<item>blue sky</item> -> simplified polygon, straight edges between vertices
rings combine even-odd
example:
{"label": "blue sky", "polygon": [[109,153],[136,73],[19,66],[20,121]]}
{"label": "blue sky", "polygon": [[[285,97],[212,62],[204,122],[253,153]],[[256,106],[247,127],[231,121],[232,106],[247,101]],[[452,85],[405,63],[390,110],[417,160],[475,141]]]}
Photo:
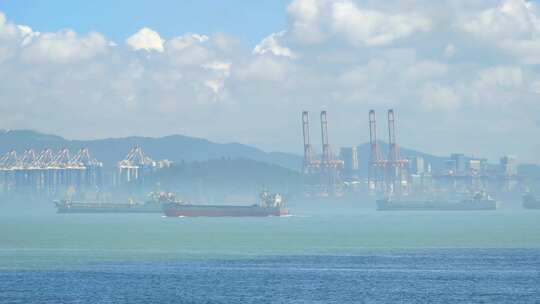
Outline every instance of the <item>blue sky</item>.
{"label": "blue sky", "polygon": [[207,34],[221,32],[233,35],[249,44],[255,44],[270,33],[277,31],[285,27],[286,21],[286,6],[289,1],[281,0],[267,0],[247,1],[233,0],[229,1],[195,0],[101,0],[85,1],[63,0],[0,0],[0,9],[11,19],[43,32],[54,32],[64,28],[70,28],[80,33],[92,31],[100,32],[115,41],[122,41],[143,27],[148,27],[157,31],[165,39],[187,32]]}
{"label": "blue sky", "polygon": [[[102,0],[88,1],[0,0],[0,129],[32,129],[76,139],[130,136],[161,136],[179,134],[201,137],[220,142],[239,142],[258,146],[264,149],[301,153],[300,112],[310,110],[313,118],[313,143],[317,145],[317,113],[322,110],[328,110],[330,141],[335,150],[368,141],[367,114],[371,108],[377,111],[379,121],[384,121],[383,114],[391,107],[397,112],[398,140],[401,145],[440,155],[456,152],[496,159],[504,154],[514,154],[524,161],[540,162],[540,118],[540,5],[526,0],[352,0],[180,1]],[[378,134],[386,134],[382,122]]]}

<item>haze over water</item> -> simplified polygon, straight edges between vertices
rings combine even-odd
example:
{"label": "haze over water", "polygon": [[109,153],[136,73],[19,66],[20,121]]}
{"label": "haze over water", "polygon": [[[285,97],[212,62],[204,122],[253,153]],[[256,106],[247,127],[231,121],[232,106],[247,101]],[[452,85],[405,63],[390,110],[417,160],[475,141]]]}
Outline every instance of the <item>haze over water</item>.
{"label": "haze over water", "polygon": [[290,202],[292,216],[280,218],[164,218],[158,214],[95,214],[67,215],[55,214],[54,208],[47,204],[31,208],[3,206],[0,218],[0,275],[3,287],[0,293],[0,302],[41,303],[73,302],[90,303],[142,303],[177,300],[196,302],[203,296],[211,303],[249,302],[253,303],[314,302],[357,303],[359,299],[368,302],[394,302],[423,299],[428,302],[445,302],[463,299],[474,301],[534,303],[540,299],[539,283],[540,273],[540,213],[523,210],[510,204],[494,212],[376,212],[370,204],[342,203],[339,209],[329,203]]}

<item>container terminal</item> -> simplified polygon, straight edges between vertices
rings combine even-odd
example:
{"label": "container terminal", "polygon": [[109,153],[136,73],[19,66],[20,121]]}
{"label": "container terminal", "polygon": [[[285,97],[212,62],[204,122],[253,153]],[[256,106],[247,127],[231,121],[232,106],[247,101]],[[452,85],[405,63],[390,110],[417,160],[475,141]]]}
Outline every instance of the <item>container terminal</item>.
{"label": "container terminal", "polygon": [[[392,108],[386,112],[387,134],[387,142],[380,141],[377,131],[377,122],[375,110],[369,110],[366,129],[369,133],[369,152],[366,159],[359,159],[359,151],[363,147],[341,147],[338,158],[332,151],[329,142],[329,126],[327,111],[320,112],[321,144],[321,154],[315,153],[310,136],[310,117],[308,111],[302,111],[303,159],[302,172],[304,176],[304,196],[311,198],[372,197],[373,201],[411,202],[410,208],[414,209],[415,196],[450,196],[459,192],[470,197],[459,201],[433,200],[435,209],[460,209],[464,202],[479,201],[473,198],[479,193],[492,193],[504,196],[510,193],[519,193],[524,191],[524,181],[526,177],[517,174],[517,157],[508,155],[501,157],[498,164],[489,163],[486,159],[470,157],[460,153],[454,153],[435,168],[419,153],[403,156],[397,141],[397,114]],[[465,206],[461,209],[496,209],[498,205],[489,199],[480,204]],[[427,200],[422,202],[428,208]],[[363,175],[363,170],[368,173]]]}
{"label": "container terminal", "polygon": [[[334,153],[330,141],[330,115],[324,110],[320,112],[320,150],[315,148],[311,140],[310,123],[310,112],[301,111],[301,119],[303,146],[303,160],[298,169],[301,173],[303,188],[298,190],[305,199],[337,200],[343,198],[370,197],[372,202],[390,197],[394,200],[410,200],[414,197],[434,194],[467,193],[471,195],[483,191],[498,197],[511,193],[526,193],[524,182],[527,178],[517,173],[517,158],[509,155],[501,157],[498,164],[489,163],[486,159],[467,156],[461,153],[453,153],[445,159],[443,165],[430,163],[431,159],[427,155],[419,153],[402,153],[397,140],[398,127],[397,114],[392,108],[386,112],[386,141],[382,141],[377,131],[378,123],[375,110],[367,112],[365,132],[369,137],[368,149],[360,154],[363,146],[342,147],[338,153]],[[106,168],[101,161],[95,159],[87,148],[71,151],[65,148],[55,150],[48,148],[38,151],[30,147],[23,151],[10,150],[0,157],[0,192],[4,194],[19,193],[31,194],[40,197],[59,198],[70,188],[75,188],[78,193],[100,192],[104,189],[114,189],[135,181],[142,184],[146,175],[164,168],[170,167],[173,163],[167,159],[155,160],[144,152],[142,147],[136,145],[129,150],[124,158],[116,162],[115,168]],[[535,205],[533,199],[529,199],[523,206]]]}

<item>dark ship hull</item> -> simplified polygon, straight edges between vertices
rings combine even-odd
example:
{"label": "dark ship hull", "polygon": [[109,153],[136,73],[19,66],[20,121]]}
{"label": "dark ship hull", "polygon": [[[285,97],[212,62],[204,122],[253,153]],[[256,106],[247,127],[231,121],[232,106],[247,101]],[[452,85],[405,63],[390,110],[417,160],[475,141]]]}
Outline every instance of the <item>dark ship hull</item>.
{"label": "dark ship hull", "polygon": [[405,211],[409,210],[416,211],[465,211],[474,210],[478,211],[489,210],[497,210],[497,202],[492,200],[476,201],[460,201],[456,202],[450,201],[420,201],[422,200],[414,201],[403,201],[381,200],[377,200],[377,209],[383,211]]}
{"label": "dark ship hull", "polygon": [[166,216],[171,217],[257,217],[280,216],[288,215],[288,210],[280,207],[262,207],[257,205],[247,206],[216,205],[205,205],[183,204],[170,203],[163,205],[163,211]]}
{"label": "dark ship hull", "polygon": [[540,209],[540,199],[531,195],[528,195],[523,198],[523,202],[522,204],[523,208],[528,209]]}
{"label": "dark ship hull", "polygon": [[68,202],[63,201],[59,202],[55,202],[57,213],[162,213],[161,205],[153,203],[143,204],[132,204],[100,203],[92,203],[72,202]]}

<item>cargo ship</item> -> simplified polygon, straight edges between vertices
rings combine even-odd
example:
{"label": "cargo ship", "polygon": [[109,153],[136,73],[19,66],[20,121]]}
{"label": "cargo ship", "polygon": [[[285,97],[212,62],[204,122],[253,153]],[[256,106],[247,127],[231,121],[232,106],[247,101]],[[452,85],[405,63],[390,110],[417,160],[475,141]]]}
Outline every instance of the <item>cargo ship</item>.
{"label": "cargo ship", "polygon": [[265,191],[260,194],[260,203],[246,206],[238,205],[203,205],[184,202],[174,202],[164,203],[162,207],[164,214],[169,217],[257,217],[280,216],[288,215],[288,210],[284,206],[284,200],[280,194],[272,194]]}
{"label": "cargo ship", "polygon": [[472,197],[461,200],[440,200],[436,199],[426,200],[396,200],[388,198],[377,200],[377,210],[386,211],[390,211],[394,210],[399,211],[409,211],[407,210],[416,211],[446,211],[489,210],[497,210],[497,202],[484,192],[480,192],[473,195]]}
{"label": "cargo ship", "polygon": [[540,209],[540,199],[531,194],[527,194],[523,196],[523,200],[522,204],[523,208],[528,209]]}
{"label": "cargo ship", "polygon": [[71,199],[66,199],[55,201],[54,202],[57,209],[57,213],[161,213],[162,209],[161,204],[176,201],[176,198],[170,193],[163,193],[165,192],[156,193],[152,192],[149,196],[149,200],[143,203],[139,203],[129,200],[125,203],[101,202],[98,201],[94,202],[89,202],[75,201]]}

